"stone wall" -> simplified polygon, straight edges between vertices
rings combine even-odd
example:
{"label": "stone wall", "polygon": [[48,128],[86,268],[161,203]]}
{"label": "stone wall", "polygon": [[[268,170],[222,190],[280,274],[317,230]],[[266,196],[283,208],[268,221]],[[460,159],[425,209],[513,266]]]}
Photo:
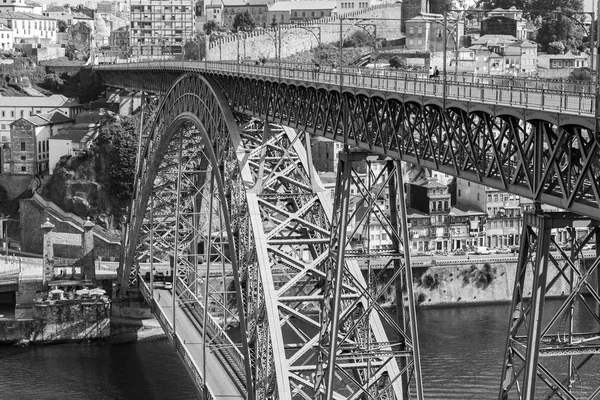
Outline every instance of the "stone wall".
{"label": "stone wall", "polygon": [[[502,302],[511,302],[514,286],[517,258],[491,260],[479,259],[463,262],[443,263],[446,265],[426,264],[413,267],[414,292],[419,306],[455,305],[465,303],[472,304]],[[547,295],[559,297],[568,295],[570,291],[569,284],[560,276]],[[525,284],[524,297],[530,296],[533,277],[529,269],[525,279]],[[558,273],[556,268],[549,264],[547,282],[551,281]],[[587,268],[591,265],[592,259],[587,259]],[[595,275],[590,281],[595,282]],[[596,287],[596,283],[592,284]]]}
{"label": "stone wall", "polygon": [[37,323],[35,332],[32,337],[32,342],[41,343],[56,341],[76,341],[94,339],[102,339],[110,337],[110,301],[106,299],[72,300],[35,302],[33,309],[33,316]]}
{"label": "stone wall", "polygon": [[0,344],[10,344],[15,343],[23,339],[29,340],[35,330],[36,322],[32,319],[0,319]]}
{"label": "stone wall", "polygon": [[2,173],[0,176],[0,185],[7,191],[8,197],[10,200],[14,199],[20,195],[26,190],[28,189],[30,185],[33,178],[31,175],[12,174]]}
{"label": "stone wall", "polygon": [[[237,36],[231,35],[211,43],[207,56],[207,60],[212,61],[227,60],[234,61],[238,59],[238,55],[245,59],[256,60],[263,57],[270,59],[276,58],[279,33],[276,29],[269,29],[267,34],[256,31],[248,36],[238,38]],[[281,30],[281,58],[317,47],[317,40],[315,36],[319,34],[317,27],[320,27],[321,43],[326,44],[340,41],[340,27],[339,18],[331,17],[318,20],[312,23],[300,26],[312,27],[311,31],[300,28],[287,27]],[[391,38],[400,37],[401,2],[374,8],[368,11],[355,13],[351,16],[365,18],[362,24],[372,34],[372,29],[369,24],[377,24],[377,38]],[[344,22],[343,28],[344,38],[354,31],[364,29],[357,26],[351,27],[356,21],[349,20]],[[390,20],[369,20],[369,18],[385,18]]]}
{"label": "stone wall", "polygon": [[[41,254],[43,247],[43,233],[40,227],[48,218],[55,227],[53,231],[67,233],[82,234],[84,220],[71,213],[65,213],[53,204],[44,200],[37,194],[30,199],[20,200],[21,242],[21,247],[23,251],[32,253]],[[120,256],[120,240],[96,225],[93,229],[94,233],[94,243],[95,255],[107,259]],[[54,257],[75,258],[81,257],[81,250],[80,246],[54,245]]]}
{"label": "stone wall", "polygon": [[41,276],[37,279],[29,278],[20,278],[18,281],[18,290],[16,294],[16,307],[21,309],[26,308],[31,308],[36,297],[36,291],[43,290],[44,286],[42,281]]}

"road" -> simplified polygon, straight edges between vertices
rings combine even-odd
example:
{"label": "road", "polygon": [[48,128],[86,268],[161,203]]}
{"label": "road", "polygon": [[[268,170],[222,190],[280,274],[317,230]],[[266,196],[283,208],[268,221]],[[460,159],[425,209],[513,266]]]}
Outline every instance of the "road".
{"label": "road", "polygon": [[[233,381],[229,376],[229,374],[209,347],[206,348],[207,384],[215,396],[215,400],[235,400],[246,399],[238,391]],[[202,337],[200,333],[192,322],[182,310],[178,307],[176,310],[176,321],[175,328],[176,334],[184,344],[198,367],[202,368],[203,363],[202,352],[203,352]],[[166,318],[172,326],[173,323],[172,302],[173,301],[171,290],[159,289],[154,289],[154,298],[157,302]]]}

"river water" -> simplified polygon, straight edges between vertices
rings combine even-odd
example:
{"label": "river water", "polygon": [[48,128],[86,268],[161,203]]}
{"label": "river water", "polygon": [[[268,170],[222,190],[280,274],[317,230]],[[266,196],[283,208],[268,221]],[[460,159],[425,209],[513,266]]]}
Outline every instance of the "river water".
{"label": "river water", "polygon": [[[69,344],[42,346],[32,346],[28,348],[0,347],[0,399],[90,399],[94,400],[113,399],[196,399],[195,389],[183,365],[167,340],[157,341],[114,345],[101,343]],[[452,400],[484,400],[497,398],[499,377],[507,327],[508,304],[499,305],[435,308],[419,308],[418,315],[425,394],[428,399]],[[550,302],[547,308],[550,312],[558,306],[558,302]],[[587,328],[588,322],[584,321],[577,324],[583,329]]]}

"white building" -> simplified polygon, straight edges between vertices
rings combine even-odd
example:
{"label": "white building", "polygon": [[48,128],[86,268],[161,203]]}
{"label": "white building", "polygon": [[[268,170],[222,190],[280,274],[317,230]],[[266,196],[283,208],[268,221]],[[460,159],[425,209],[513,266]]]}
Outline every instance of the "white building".
{"label": "white building", "polygon": [[57,43],[57,20],[39,14],[16,12],[4,12],[0,14],[0,23],[2,23],[12,31],[15,43]]}
{"label": "white building", "polygon": [[0,97],[0,135],[2,143],[10,141],[10,124],[20,118],[32,116],[36,114],[40,114],[49,113],[53,111],[59,111],[67,117],[72,118],[83,110],[83,106],[77,102],[62,95],[57,94],[47,97]]}
{"label": "white building", "polygon": [[8,28],[4,26],[0,25],[0,48],[4,51],[9,51],[13,49],[14,47],[14,38],[13,34],[12,29]]}
{"label": "white building", "polygon": [[18,12],[33,13],[35,7],[32,5],[26,3],[25,0],[0,0],[0,12],[8,12],[6,11],[14,12]]}

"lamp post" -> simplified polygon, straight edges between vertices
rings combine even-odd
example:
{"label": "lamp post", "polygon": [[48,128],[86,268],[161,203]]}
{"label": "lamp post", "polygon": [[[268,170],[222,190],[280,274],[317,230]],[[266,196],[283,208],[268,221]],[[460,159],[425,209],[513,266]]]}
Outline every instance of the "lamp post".
{"label": "lamp post", "polygon": [[[351,25],[348,29],[347,34],[351,28],[356,26],[362,29],[373,39],[373,43],[375,62],[375,64],[378,56],[377,43],[377,25],[374,23],[363,23],[363,21],[376,20],[389,20],[384,18],[348,18],[340,17],[340,45],[339,60],[340,68],[343,64],[343,42],[346,36],[343,32],[343,20],[355,20],[356,22]],[[373,34],[366,29],[365,26],[373,26]]]}

